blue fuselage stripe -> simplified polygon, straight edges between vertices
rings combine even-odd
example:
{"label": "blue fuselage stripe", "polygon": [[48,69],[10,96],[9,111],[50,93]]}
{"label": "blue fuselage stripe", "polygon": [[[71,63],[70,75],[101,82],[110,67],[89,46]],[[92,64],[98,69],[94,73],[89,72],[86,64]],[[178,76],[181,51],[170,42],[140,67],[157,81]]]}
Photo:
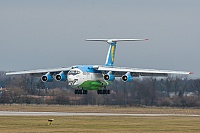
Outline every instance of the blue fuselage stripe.
{"label": "blue fuselage stripe", "polygon": [[89,66],[85,65],[84,65],[82,66],[78,66],[76,67],[82,71],[82,72],[95,73],[102,73],[102,72],[93,68],[93,66],[87,65]]}

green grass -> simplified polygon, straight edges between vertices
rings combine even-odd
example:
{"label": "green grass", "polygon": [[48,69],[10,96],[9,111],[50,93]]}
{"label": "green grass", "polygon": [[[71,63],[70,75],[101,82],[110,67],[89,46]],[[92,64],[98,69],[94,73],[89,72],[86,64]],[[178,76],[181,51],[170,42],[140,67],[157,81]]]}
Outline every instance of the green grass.
{"label": "green grass", "polygon": [[[80,132],[127,132],[147,132],[152,133],[159,132],[165,133],[169,132],[184,133],[189,133],[193,132],[200,133],[200,117],[126,117],[122,116],[118,117],[114,116],[105,117],[97,116],[78,116],[62,117],[52,116],[50,117],[46,116],[38,117],[40,116],[34,117],[26,116],[20,117],[22,116],[13,116],[8,117],[4,116],[5,117],[0,117],[1,121],[0,122],[0,132],[5,133],[20,133],[24,132],[28,133],[48,133],[53,132],[51,133]],[[48,119],[54,119],[54,120],[52,125],[48,125]]]}
{"label": "green grass", "polygon": [[[122,132],[126,133],[128,132],[141,133],[145,132],[152,133],[166,133],[170,132],[181,133],[200,133],[200,117],[180,117],[175,116],[151,117],[122,116],[0,116],[0,133],[55,133],[78,132],[86,132],[84,133],[92,132],[107,133]],[[169,108],[147,107],[131,107],[103,106],[75,106],[45,105],[17,105],[0,105],[0,111],[36,111],[65,112],[92,112],[96,113],[100,112],[105,113],[128,113],[161,114],[199,114],[200,110],[198,109]],[[48,125],[48,119],[54,119],[53,123],[52,125]]]}

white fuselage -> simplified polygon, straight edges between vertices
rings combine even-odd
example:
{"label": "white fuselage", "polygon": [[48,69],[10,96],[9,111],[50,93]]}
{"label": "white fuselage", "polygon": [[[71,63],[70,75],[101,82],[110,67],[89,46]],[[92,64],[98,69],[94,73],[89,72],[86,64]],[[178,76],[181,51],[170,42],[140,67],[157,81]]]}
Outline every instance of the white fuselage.
{"label": "white fuselage", "polygon": [[86,81],[102,81],[104,80],[103,77],[102,73],[96,73],[88,72],[84,72],[81,70],[77,68],[73,68],[75,69],[71,69],[68,73],[67,77],[68,81],[68,83],[71,87],[76,88],[83,84]]}

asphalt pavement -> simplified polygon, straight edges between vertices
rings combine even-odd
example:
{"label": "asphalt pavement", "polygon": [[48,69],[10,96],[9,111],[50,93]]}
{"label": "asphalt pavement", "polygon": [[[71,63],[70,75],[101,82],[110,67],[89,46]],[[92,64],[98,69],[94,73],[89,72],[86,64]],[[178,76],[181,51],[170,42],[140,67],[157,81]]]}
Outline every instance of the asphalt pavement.
{"label": "asphalt pavement", "polygon": [[160,116],[178,116],[187,117],[185,116],[192,117],[200,117],[200,115],[183,114],[130,114],[114,113],[76,113],[60,112],[25,112],[9,111],[0,111],[0,116],[136,116],[140,117],[145,116],[153,117]]}

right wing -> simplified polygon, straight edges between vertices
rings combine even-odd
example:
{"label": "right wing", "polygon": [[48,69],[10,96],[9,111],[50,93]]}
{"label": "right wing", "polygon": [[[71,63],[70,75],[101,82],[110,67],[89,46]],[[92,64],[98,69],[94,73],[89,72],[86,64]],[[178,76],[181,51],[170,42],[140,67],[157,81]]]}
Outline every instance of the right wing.
{"label": "right wing", "polygon": [[108,71],[114,72],[114,75],[119,76],[120,76],[128,72],[129,72],[133,75],[132,76],[136,77],[141,76],[168,76],[170,74],[178,74],[185,75],[192,74],[192,72],[180,71],[163,70],[149,69],[132,68],[122,67],[117,67],[101,66],[93,66],[94,69],[104,72],[110,72]]}

